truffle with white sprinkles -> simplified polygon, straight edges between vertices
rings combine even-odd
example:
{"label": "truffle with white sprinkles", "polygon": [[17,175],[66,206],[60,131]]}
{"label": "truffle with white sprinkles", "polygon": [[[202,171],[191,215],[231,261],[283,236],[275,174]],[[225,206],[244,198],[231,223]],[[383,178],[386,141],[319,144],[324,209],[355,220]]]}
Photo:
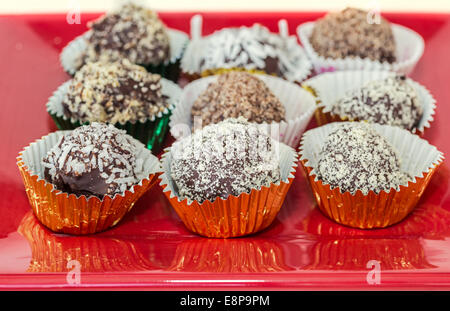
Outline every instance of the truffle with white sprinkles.
{"label": "truffle with white sprinkles", "polygon": [[277,143],[253,124],[249,123],[243,118],[233,119],[231,118],[217,124],[211,124],[174,144],[171,151],[173,157],[170,169],[170,173],[175,185],[175,189],[180,199],[196,200],[200,203],[206,200],[213,201],[218,197],[225,199],[230,195],[238,196],[242,193],[248,193],[253,189],[258,189],[262,186],[268,186],[272,183],[280,182],[280,170]]}
{"label": "truffle with white sprinkles", "polygon": [[417,126],[421,119],[423,114],[423,109],[415,90],[407,81],[405,75],[395,75],[385,79],[372,81],[361,88],[350,92],[344,97],[337,101],[331,110],[332,114],[348,118],[351,120],[359,120],[374,123],[398,126],[408,130],[412,130]]}
{"label": "truffle with white sprinkles", "polygon": [[370,12],[353,8],[347,8],[340,12],[330,13],[315,22],[310,41],[315,51],[321,56],[334,59],[341,59],[347,57],[354,57],[367,58],[376,61],[392,63],[396,61],[396,45],[390,24],[384,18],[380,17],[380,23],[369,23]]}
{"label": "truffle with white sprinkles", "polygon": [[203,126],[212,123],[217,123],[228,118],[236,118],[240,116],[245,117],[249,122],[262,123],[280,122],[285,119],[285,108],[279,100],[264,83],[264,82],[253,75],[245,72],[230,72],[219,76],[217,80],[209,85],[206,90],[202,93],[194,103],[191,112],[193,118],[197,116],[201,117]]}
{"label": "truffle with white sprinkles", "polygon": [[115,62],[95,62],[86,64],[76,73],[62,102],[65,115],[81,122],[93,122],[124,123],[129,121],[134,123],[138,120],[144,122],[167,109],[170,105],[166,96],[162,94],[161,77],[157,74],[148,73],[143,67],[133,64],[126,59]]}
{"label": "truffle with white sprinkles", "polygon": [[135,64],[148,65],[158,65],[168,59],[170,50],[169,37],[165,27],[154,11],[130,3],[124,5],[117,11],[111,12],[88,24],[91,31],[89,36],[87,49],[82,58],[83,63],[100,60],[114,61],[126,58]]}
{"label": "truffle with white sprinkles", "polygon": [[348,191],[353,194],[359,189],[365,196],[370,191],[378,193],[383,190],[388,192],[392,188],[398,190],[400,185],[405,185],[410,178],[409,175],[401,171],[400,166],[400,160],[395,149],[379,134],[372,128],[370,124],[357,122],[347,122],[343,123],[336,123],[336,128],[328,135],[318,156],[317,172],[317,176],[325,184],[329,184],[332,189],[339,187],[341,192]]}
{"label": "truffle with white sprinkles", "polygon": [[112,125],[101,123],[91,123],[93,124],[80,127],[62,137],[58,144],[51,149],[42,160],[44,168],[44,176],[46,180],[54,185],[56,189],[78,195],[95,196],[102,198],[106,195],[112,196],[117,193],[121,193],[130,188],[144,178],[143,160],[135,157],[140,149],[145,147],[123,131],[116,128]]}
{"label": "truffle with white sprinkles", "polygon": [[205,37],[205,44],[202,50],[202,56],[200,60],[200,72],[223,68],[227,69],[244,68],[248,70],[256,70],[288,79],[296,80],[289,76],[297,72],[301,62],[303,62],[303,55],[298,53],[298,46],[295,37],[284,37],[269,32],[267,28],[257,23],[251,27],[226,28],[216,32],[209,36]]}

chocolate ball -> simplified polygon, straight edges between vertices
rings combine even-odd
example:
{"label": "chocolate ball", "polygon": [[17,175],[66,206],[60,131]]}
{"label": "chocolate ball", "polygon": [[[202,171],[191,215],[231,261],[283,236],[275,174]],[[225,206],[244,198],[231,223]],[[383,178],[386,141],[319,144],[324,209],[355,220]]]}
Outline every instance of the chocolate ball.
{"label": "chocolate ball", "polygon": [[254,125],[241,118],[235,119],[231,118],[217,124],[211,124],[174,144],[171,151],[173,157],[170,168],[170,173],[175,185],[176,191],[180,199],[196,200],[200,203],[206,200],[213,201],[218,197],[225,199],[230,195],[238,196],[242,193],[248,193],[253,189],[258,189],[262,186],[268,186],[272,183],[276,183],[280,181],[279,155],[277,149],[277,143]]}
{"label": "chocolate ball", "polygon": [[168,108],[169,104],[166,96],[162,94],[161,77],[157,74],[148,73],[143,67],[132,64],[129,60],[124,59],[116,62],[95,62],[86,64],[75,75],[71,82],[67,93],[64,98],[62,103],[65,115],[81,122],[97,122],[120,123],[139,121],[143,122]]}
{"label": "chocolate ball", "polygon": [[291,53],[292,43],[297,44],[296,42],[289,41],[291,38],[284,38],[277,34],[272,34],[266,27],[256,24],[251,27],[227,28],[217,31],[210,35],[204,38],[205,42],[200,60],[200,72],[224,68],[229,69],[244,68],[248,70],[253,70],[260,71],[282,77],[286,77],[286,73],[293,70],[298,61]]}
{"label": "chocolate ball", "polygon": [[372,81],[359,89],[349,92],[349,94],[337,101],[330,113],[353,120],[369,121],[367,122],[398,126],[408,130],[412,130],[417,126],[421,119],[423,114],[423,109],[415,90],[406,80],[405,75],[395,75],[385,79]]}
{"label": "chocolate ball", "polygon": [[192,118],[197,117],[201,118],[203,126],[213,123],[217,123],[225,119],[230,118],[245,117],[249,122],[262,123],[280,122],[285,119],[285,108],[279,100],[264,83],[264,82],[253,75],[245,72],[230,72],[225,74],[218,76],[217,81],[210,84],[194,103],[191,110]]}
{"label": "chocolate ball", "polygon": [[139,182],[143,177],[143,160],[135,157],[140,149],[145,147],[122,130],[117,129],[113,126],[102,123],[93,123],[90,125],[82,126],[63,136],[56,146],[51,149],[42,160],[44,168],[44,176],[46,180],[54,185],[56,189],[79,196],[96,196],[102,199],[106,194],[111,196],[123,192]]}
{"label": "chocolate ball", "polygon": [[326,58],[339,59],[347,57],[354,57],[367,58],[376,61],[392,63],[396,61],[396,47],[394,38],[390,24],[384,18],[380,17],[380,24],[375,20],[371,23],[369,12],[363,10],[352,8],[346,8],[345,10],[335,13],[330,13],[315,22],[310,41],[315,51],[321,56]]}
{"label": "chocolate ball", "polygon": [[167,60],[170,52],[169,37],[164,25],[155,12],[131,3],[123,5],[119,10],[107,14],[92,22],[88,23],[88,27],[92,29],[88,39],[88,46],[84,56],[84,62],[101,60],[105,61],[115,61],[125,58],[136,64],[147,65],[158,65]]}
{"label": "chocolate ball", "polygon": [[327,137],[318,156],[317,176],[324,184],[328,184],[333,188],[339,187],[342,193],[348,191],[353,194],[359,189],[365,196],[370,191],[377,193],[383,190],[388,191],[392,188],[398,190],[399,186],[407,183],[409,176],[400,170],[400,159],[395,148],[386,141],[386,139],[373,129],[370,124],[357,122],[345,122],[341,123],[336,123],[336,127]]}

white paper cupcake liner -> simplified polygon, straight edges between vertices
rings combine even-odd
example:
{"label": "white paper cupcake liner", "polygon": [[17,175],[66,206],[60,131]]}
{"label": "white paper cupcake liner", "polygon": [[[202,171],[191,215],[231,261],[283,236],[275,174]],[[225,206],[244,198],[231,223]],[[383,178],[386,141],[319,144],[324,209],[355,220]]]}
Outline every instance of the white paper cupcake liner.
{"label": "white paper cupcake liner", "polygon": [[[168,96],[169,107],[158,113],[147,120],[135,121],[144,123],[148,121],[153,121],[157,118],[160,118],[170,113],[179,101],[182,91],[180,87],[172,81],[162,78],[161,77],[162,94]],[[57,117],[65,120],[69,120],[69,118],[65,116],[64,111],[63,105],[62,105],[64,98],[68,91],[72,80],[69,80],[62,84],[53,94],[49,99],[46,105],[48,113]],[[78,120],[72,117],[70,120],[73,124],[74,123],[80,120]],[[127,122],[124,122],[120,125],[123,125]]]}
{"label": "white paper cupcake liner", "polygon": [[[309,122],[317,106],[314,98],[311,94],[295,84],[273,76],[256,74],[255,76],[262,80],[267,86],[281,102],[285,108],[286,114],[286,120],[279,123],[264,123],[257,125],[272,135],[272,137],[289,146],[296,148],[300,140],[302,134]],[[169,125],[172,136],[178,139],[190,133],[192,129],[191,110],[194,103],[201,93],[205,91],[210,83],[215,82],[218,76],[211,76],[193,81],[184,88],[179,102],[174,109],[171,116]]]}
{"label": "white paper cupcake liner", "polygon": [[[202,75],[201,62],[204,49],[209,37],[214,35],[214,33],[208,36],[202,37],[202,15],[195,15],[191,20],[191,40],[187,46],[181,62],[181,68],[183,72],[192,75]],[[284,78],[289,81],[294,82],[300,82],[307,78],[312,73],[312,65],[302,47],[297,42],[295,36],[288,36],[288,28],[286,20],[279,20],[279,35],[290,41],[289,52],[293,60],[295,59],[297,63],[294,69],[284,73]],[[232,65],[223,64],[223,66],[216,68],[206,68],[211,70],[222,69],[232,69]],[[253,68],[244,68],[247,70],[253,70]],[[295,41],[295,45],[291,43]]]}
{"label": "white paper cupcake liner", "polygon": [[[375,124],[370,125],[396,149],[400,160],[400,170],[410,175],[414,179],[409,182],[416,182],[416,178],[423,177],[424,173],[428,172],[429,170],[443,161],[444,157],[443,153],[438,150],[435,146],[431,145],[425,140],[416,135],[412,134],[408,131],[394,126]],[[316,180],[318,180],[316,171],[317,163],[319,159],[319,154],[325,141],[329,135],[340,123],[331,123],[305,132],[302,138],[300,149],[300,160],[307,160],[306,165],[313,168],[310,175],[316,175]]]}
{"label": "white paper cupcake liner", "polygon": [[[60,61],[63,68],[67,73],[73,76],[82,64],[82,57],[87,47],[88,43],[87,39],[91,31],[87,31],[70,42],[64,47],[60,55]],[[189,37],[182,31],[167,28],[170,42],[170,58],[164,62],[164,65],[172,64],[175,63],[182,58],[183,53],[189,41]]]}
{"label": "white paper cupcake liner", "polygon": [[313,30],[314,22],[308,22],[300,25],[297,29],[297,33],[304,48],[314,67],[316,73],[345,70],[384,70],[393,71],[406,74],[410,74],[423,54],[424,50],[424,40],[419,34],[410,29],[403,26],[391,23],[393,33],[396,44],[396,51],[397,61],[391,64],[384,62],[374,61],[367,58],[363,59],[359,57],[352,58],[348,57],[341,59],[337,59],[325,58],[316,53],[309,40]]}
{"label": "white paper cupcake liner", "polygon": [[[39,180],[45,180],[44,175],[44,170],[45,168],[42,164],[42,159],[46,156],[47,152],[57,144],[62,137],[71,133],[73,131],[56,131],[45,136],[26,147],[19,158],[28,169],[32,175],[37,175]],[[153,174],[161,173],[162,171],[161,165],[157,157],[152,154],[141,142],[129,136],[137,145],[141,145],[142,147],[136,155],[136,160],[141,160],[142,164],[142,172],[138,175],[146,177],[142,177],[137,185],[142,185],[142,181],[150,175]],[[133,188],[125,191],[135,192]],[[124,196],[124,193],[114,195],[116,196],[120,195]]]}
{"label": "white paper cupcake liner", "polygon": [[[304,81],[302,85],[312,89],[316,95],[318,103],[318,109],[323,108],[322,112],[327,113],[331,111],[333,105],[348,92],[359,89],[369,82],[384,79],[390,76],[394,76],[395,72],[387,71],[349,70],[351,71],[344,71],[325,73]],[[409,78],[405,81],[415,89],[419,100],[422,105],[423,113],[422,117],[417,127],[412,130],[413,133],[419,132],[423,133],[425,129],[430,127],[434,117],[436,106],[436,101],[430,92],[422,85]]]}

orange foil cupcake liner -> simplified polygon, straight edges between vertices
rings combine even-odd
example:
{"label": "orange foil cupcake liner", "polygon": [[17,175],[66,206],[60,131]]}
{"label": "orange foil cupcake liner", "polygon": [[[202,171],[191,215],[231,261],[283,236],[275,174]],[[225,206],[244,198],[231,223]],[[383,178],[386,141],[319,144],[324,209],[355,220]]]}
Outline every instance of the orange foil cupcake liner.
{"label": "orange foil cupcake liner", "polygon": [[243,193],[238,196],[229,195],[226,199],[218,197],[213,202],[207,201],[200,203],[196,201],[189,202],[188,199],[180,200],[176,194],[174,182],[170,176],[170,166],[172,158],[170,150],[172,148],[167,148],[165,153],[162,158],[163,173],[160,177],[163,191],[172,206],[185,225],[189,230],[202,236],[216,238],[223,238],[236,237],[248,235],[258,232],[268,227],[275,219],[283,203],[287,193],[292,183],[297,165],[297,154],[292,148],[280,143],[280,158],[281,180],[278,184],[272,184],[267,187],[262,185],[261,189],[252,189],[250,193]]}
{"label": "orange foil cupcake liner", "polygon": [[93,196],[89,197],[76,195],[63,192],[54,188],[52,184],[43,179],[43,168],[40,163],[44,156],[59,140],[63,135],[71,131],[59,131],[50,134],[31,144],[22,151],[17,158],[17,164],[24,182],[25,188],[32,210],[41,223],[53,231],[76,235],[81,235],[97,233],[116,225],[133,206],[140,197],[155,184],[160,173],[160,165],[157,159],[146,149],[149,155],[143,167],[151,173],[137,185],[121,194],[117,194],[113,197],[106,195],[103,199]]}
{"label": "orange foil cupcake liner", "polygon": [[[329,72],[312,78],[304,82],[302,86],[316,98],[317,108],[315,115],[316,121],[318,125],[323,125],[334,122],[357,121],[363,121],[365,120],[352,119],[331,113],[331,107],[336,101],[344,96],[349,91],[357,89],[372,81],[384,79],[394,74],[393,72],[385,71],[354,70],[354,71]],[[418,125],[410,132],[412,132],[422,137],[426,129],[430,127],[434,117],[436,106],[436,101],[430,92],[423,86],[407,77],[407,83],[414,88],[421,103],[423,108],[423,115]]]}
{"label": "orange foil cupcake liner", "polygon": [[353,194],[347,191],[342,193],[339,187],[332,189],[329,184],[325,184],[316,176],[315,167],[322,144],[328,135],[335,127],[336,123],[332,123],[306,132],[303,137],[300,149],[300,161],[308,179],[314,196],[319,208],[326,216],[340,224],[360,229],[383,228],[392,225],[401,221],[414,209],[433,175],[443,160],[443,154],[426,141],[407,131],[393,126],[373,124],[374,129],[387,139],[389,143],[397,149],[401,162],[402,169],[414,178],[405,185],[400,185],[399,190],[381,191],[377,194],[372,191],[365,195],[359,189]]}

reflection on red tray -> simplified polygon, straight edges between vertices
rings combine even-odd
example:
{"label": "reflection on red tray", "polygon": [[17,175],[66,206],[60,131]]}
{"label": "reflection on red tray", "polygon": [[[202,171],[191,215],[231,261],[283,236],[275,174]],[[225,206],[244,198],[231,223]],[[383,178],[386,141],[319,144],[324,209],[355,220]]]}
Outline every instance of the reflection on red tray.
{"label": "reflection on red tray", "polygon": [[[65,14],[55,15],[0,17],[0,36],[7,38],[0,45],[0,93],[2,97],[2,112],[0,116],[0,138],[2,145],[0,158],[0,288],[58,288],[70,286],[66,283],[67,261],[74,259],[80,262],[82,286],[100,288],[255,289],[371,288],[366,279],[368,260],[379,260],[383,274],[380,286],[384,289],[409,289],[450,288],[450,172],[445,162],[434,175],[419,204],[412,214],[399,224],[384,229],[372,230],[358,230],[339,225],[328,219],[318,210],[303,172],[299,170],[277,218],[272,225],[260,233],[246,238],[226,240],[201,238],[188,231],[174,212],[158,186],[154,187],[139,200],[133,208],[116,227],[96,235],[81,237],[74,237],[54,234],[38,223],[31,210],[14,158],[24,146],[56,129],[44,106],[47,99],[60,84],[69,78],[63,71],[58,60],[59,52],[65,44],[86,30],[86,22],[99,14],[82,14],[80,26],[66,24]],[[450,92],[443,81],[450,81],[450,62],[447,57],[450,53],[450,15],[398,14],[385,14],[390,21],[407,26],[420,33],[425,39],[425,52],[412,77],[427,87],[437,100],[436,116],[431,128],[425,132],[425,137],[448,157],[450,153],[450,104]],[[272,31],[276,31],[278,19],[286,18],[293,35],[298,24],[318,18],[322,13],[219,13],[204,13],[204,33],[208,34],[216,29],[229,26],[250,25],[255,22],[263,23]],[[187,31],[192,13],[163,13],[162,17],[169,27]]]}

